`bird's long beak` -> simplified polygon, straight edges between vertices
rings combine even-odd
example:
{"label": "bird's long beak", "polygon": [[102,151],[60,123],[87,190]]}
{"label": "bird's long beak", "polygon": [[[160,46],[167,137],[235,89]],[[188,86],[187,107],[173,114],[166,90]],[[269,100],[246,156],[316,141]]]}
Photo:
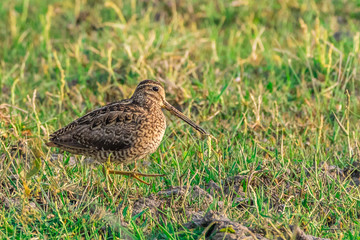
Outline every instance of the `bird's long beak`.
{"label": "bird's long beak", "polygon": [[205,130],[191,120],[182,113],[175,108],[165,100],[164,101],[164,108],[170,112],[172,114],[178,117],[184,121],[198,131],[202,134],[205,135],[209,135]]}

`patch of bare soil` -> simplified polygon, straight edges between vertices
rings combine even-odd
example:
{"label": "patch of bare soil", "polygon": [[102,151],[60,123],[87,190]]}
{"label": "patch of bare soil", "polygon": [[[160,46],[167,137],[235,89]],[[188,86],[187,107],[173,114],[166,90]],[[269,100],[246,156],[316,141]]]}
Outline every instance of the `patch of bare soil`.
{"label": "patch of bare soil", "polygon": [[325,162],[321,162],[320,165],[320,169],[323,171],[319,173],[323,175],[323,176],[327,176],[332,178],[333,179],[338,179],[341,181],[345,181],[350,180],[350,185],[356,186],[360,186],[360,161],[355,161],[353,164],[343,169],[337,166],[333,165],[329,165]]}
{"label": "patch of bare soil", "polygon": [[222,239],[227,240],[254,239],[265,240],[266,238],[254,232],[248,228],[237,222],[234,222],[228,219],[225,215],[218,212],[210,211],[203,216],[199,216],[199,214],[195,214],[190,222],[184,224],[183,226],[189,229],[198,228],[196,227],[201,227],[205,228],[202,234],[204,236],[208,239],[215,239],[213,240]]}
{"label": "patch of bare soil", "polygon": [[350,177],[352,181],[351,183],[355,185],[356,186],[360,186],[360,161],[355,161],[352,166],[348,167],[345,169],[344,170],[344,176],[346,177]]}
{"label": "patch of bare soil", "polygon": [[[183,226],[189,229],[192,229],[198,227],[204,227],[203,235],[208,239],[217,240],[241,240],[254,239],[263,240],[267,239],[260,234],[256,232],[252,229],[245,226],[240,223],[229,220],[225,215],[218,212],[210,211],[203,216],[194,215],[193,220],[190,222],[184,224]],[[323,238],[319,238],[309,235],[305,234],[299,227],[295,226],[289,226],[292,231],[292,236],[283,234],[287,239],[306,240],[327,240]],[[283,238],[277,235],[277,239],[283,239]]]}
{"label": "patch of bare soil", "polygon": [[166,190],[158,192],[157,194],[153,194],[148,197],[139,199],[134,202],[132,209],[132,216],[140,215],[143,211],[149,211],[152,215],[152,216],[157,218],[164,213],[167,208],[172,208],[175,212],[179,212],[183,213],[183,209],[186,209],[185,215],[190,216],[195,212],[203,211],[207,209],[209,205],[213,203],[213,197],[199,186],[195,185],[196,186],[190,186],[172,187]]}

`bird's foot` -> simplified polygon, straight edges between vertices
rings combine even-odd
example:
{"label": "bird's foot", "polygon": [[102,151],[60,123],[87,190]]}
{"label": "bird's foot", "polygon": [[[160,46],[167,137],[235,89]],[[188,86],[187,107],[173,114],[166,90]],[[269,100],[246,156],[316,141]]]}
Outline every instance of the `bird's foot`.
{"label": "bird's foot", "polygon": [[128,176],[134,178],[139,181],[145,184],[149,185],[151,184],[139,178],[139,176],[148,177],[162,177],[166,175],[164,174],[146,174],[134,171],[123,171],[113,170],[109,170],[109,174],[113,174],[122,175]]}

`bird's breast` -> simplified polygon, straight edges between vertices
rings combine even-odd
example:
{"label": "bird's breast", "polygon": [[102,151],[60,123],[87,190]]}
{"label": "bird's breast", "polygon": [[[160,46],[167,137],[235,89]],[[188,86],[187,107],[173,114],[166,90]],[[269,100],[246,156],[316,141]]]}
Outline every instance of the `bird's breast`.
{"label": "bird's breast", "polygon": [[149,112],[149,113],[141,124],[140,123],[138,134],[138,141],[139,147],[143,148],[147,153],[153,153],[157,149],[160,144],[165,132],[166,128],[166,119],[161,109],[157,110],[154,110]]}

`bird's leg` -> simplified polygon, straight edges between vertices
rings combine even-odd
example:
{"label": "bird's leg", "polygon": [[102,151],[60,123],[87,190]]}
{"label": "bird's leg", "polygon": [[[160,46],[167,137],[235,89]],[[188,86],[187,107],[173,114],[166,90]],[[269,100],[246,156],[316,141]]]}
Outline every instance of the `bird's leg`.
{"label": "bird's leg", "polygon": [[123,171],[113,170],[109,170],[109,174],[113,174],[122,175],[128,176],[134,178],[139,181],[145,184],[150,185],[150,183],[148,183],[143,180],[139,178],[139,176],[148,177],[161,177],[166,175],[164,174],[144,174],[139,172],[131,171]]}
{"label": "bird's leg", "polygon": [[110,156],[103,166],[102,170],[106,180],[106,182],[109,182],[112,186],[113,184],[113,182],[109,175],[109,171],[108,168],[110,165]]}
{"label": "bird's leg", "polygon": [[137,164],[136,159],[134,163],[134,167],[133,171],[135,172],[137,169]]}

